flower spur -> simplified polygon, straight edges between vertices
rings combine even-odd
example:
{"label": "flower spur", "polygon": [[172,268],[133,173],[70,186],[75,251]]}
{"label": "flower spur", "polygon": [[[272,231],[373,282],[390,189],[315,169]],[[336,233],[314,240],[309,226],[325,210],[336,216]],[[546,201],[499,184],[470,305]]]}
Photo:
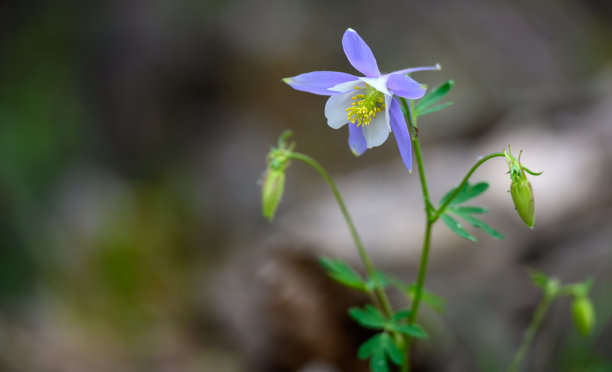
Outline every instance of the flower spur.
{"label": "flower spur", "polygon": [[382,75],[378,68],[376,60],[370,48],[354,29],[349,28],[345,31],[342,41],[344,51],[351,65],[366,77],[358,77],[347,73],[330,71],[317,71],[283,79],[283,81],[295,89],[321,95],[330,95],[325,106],[325,114],[329,126],[338,129],[349,123],[349,146],[355,155],[361,155],[366,149],[381,145],[387,139],[389,132],[393,131],[403,162],[410,172],[412,164],[411,140],[400,105],[394,95],[409,99],[418,99],[424,96],[426,88],[405,74],[426,70],[439,70],[440,66],[409,68]]}

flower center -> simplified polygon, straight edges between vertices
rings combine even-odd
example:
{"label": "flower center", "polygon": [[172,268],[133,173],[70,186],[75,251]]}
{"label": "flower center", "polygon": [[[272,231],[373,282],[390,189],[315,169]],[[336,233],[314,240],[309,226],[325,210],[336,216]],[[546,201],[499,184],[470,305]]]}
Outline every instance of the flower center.
{"label": "flower center", "polygon": [[350,107],[346,109],[347,113],[347,117],[349,122],[358,126],[367,125],[371,122],[372,118],[376,118],[376,113],[382,111],[385,107],[385,103],[384,94],[367,84],[363,87],[355,86],[355,88],[359,93],[351,98],[356,101],[352,103]]}

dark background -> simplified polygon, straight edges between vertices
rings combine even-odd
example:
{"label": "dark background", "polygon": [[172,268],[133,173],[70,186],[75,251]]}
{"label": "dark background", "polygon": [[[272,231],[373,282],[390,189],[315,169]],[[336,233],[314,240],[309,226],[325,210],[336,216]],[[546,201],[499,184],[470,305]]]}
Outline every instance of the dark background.
{"label": "dark background", "polygon": [[[423,222],[418,176],[405,172],[393,139],[355,159],[348,148],[346,129],[335,131],[327,127],[323,113],[325,98],[291,90],[280,79],[315,70],[354,71],[343,56],[340,39],[347,26],[356,29],[372,48],[382,71],[440,63],[444,70],[414,74],[418,81],[432,86],[454,78],[451,109],[421,119],[419,132],[434,201],[458,181],[479,156],[511,146],[529,168],[545,172],[532,180],[537,206],[536,230],[525,228],[511,207],[504,159],[491,160],[473,178],[490,181],[491,189],[477,201],[492,210],[485,219],[508,237],[500,242],[476,231],[479,243],[464,241],[439,226],[435,227],[427,287],[448,299],[444,316],[425,309],[420,320],[433,338],[417,344],[414,371],[501,371],[508,365],[541,295],[528,279],[528,268],[538,268],[569,282],[595,278],[592,296],[599,317],[592,336],[583,341],[572,327],[568,298],[554,303],[526,362],[528,371],[612,371],[612,223],[611,165],[612,157],[612,8],[609,1],[548,0],[384,1],[263,0],[259,1],[188,0],[56,1],[2,1],[0,13],[0,371],[300,371],[365,371],[366,365],[355,361],[356,347],[369,335],[349,321],[345,310],[365,299],[330,282],[315,261],[319,254],[342,258],[361,268],[348,234],[326,185],[302,163],[290,166],[285,196],[273,225],[261,218],[258,180],[265,167],[265,154],[284,129],[293,130],[298,150],[317,158],[335,177],[376,264],[408,281],[415,280]],[[392,299],[398,306],[406,302],[395,292]]]}

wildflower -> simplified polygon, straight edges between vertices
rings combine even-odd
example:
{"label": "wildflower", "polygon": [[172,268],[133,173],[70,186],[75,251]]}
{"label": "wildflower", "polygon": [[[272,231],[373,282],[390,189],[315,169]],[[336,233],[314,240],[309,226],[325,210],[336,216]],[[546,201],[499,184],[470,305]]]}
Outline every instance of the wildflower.
{"label": "wildflower", "polygon": [[387,138],[390,131],[394,133],[402,159],[408,170],[411,170],[412,162],[411,141],[400,105],[394,95],[409,99],[418,99],[424,96],[427,88],[406,75],[415,71],[430,70],[439,70],[441,66],[409,68],[382,75],[378,68],[376,60],[370,48],[355,30],[349,28],[345,31],[342,42],[344,51],[352,66],[366,76],[360,77],[341,72],[325,71],[317,71],[283,79],[283,81],[295,89],[321,95],[329,95],[325,108],[325,114],[329,126],[336,130],[349,123],[349,146],[355,155],[361,155],[366,149],[381,145]]}

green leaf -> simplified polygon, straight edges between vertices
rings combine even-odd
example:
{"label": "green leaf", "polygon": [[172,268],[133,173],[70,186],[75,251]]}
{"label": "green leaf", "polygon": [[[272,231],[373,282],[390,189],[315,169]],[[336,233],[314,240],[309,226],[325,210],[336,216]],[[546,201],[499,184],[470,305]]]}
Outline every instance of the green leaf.
{"label": "green leaf", "polygon": [[473,241],[477,241],[477,239],[463,228],[458,221],[446,213],[440,216],[442,220],[449,229],[459,236],[467,239]]}
{"label": "green leaf", "polygon": [[[439,313],[445,313],[446,304],[445,300],[441,297],[425,289],[423,289],[421,300],[426,304]],[[397,279],[393,280],[393,285],[400,291],[410,300],[414,300],[416,289],[416,284],[414,283],[406,284]]]}
{"label": "green leaf", "polygon": [[415,325],[401,324],[393,324],[390,328],[396,331],[412,336],[412,337],[424,339],[429,337],[427,333],[423,330],[421,326],[414,324]]}
{"label": "green leaf", "polygon": [[529,271],[529,275],[533,283],[544,290],[546,289],[548,281],[548,276],[544,273],[540,271],[533,269]]}
{"label": "green leaf", "polygon": [[370,365],[372,372],[388,372],[390,371],[386,356],[384,352],[378,352],[371,356]]}
{"label": "green leaf", "polygon": [[422,294],[422,301],[428,305],[433,309],[440,313],[444,313],[445,311],[446,306],[446,302],[443,298],[428,291],[424,291]]}
{"label": "green leaf", "polygon": [[431,106],[444,97],[450,90],[454,84],[454,80],[450,80],[433,89],[429,92],[422,98],[418,101],[415,107],[415,114],[418,116],[427,108]]}
{"label": "green leaf", "polygon": [[414,337],[419,338],[427,338],[428,336],[419,325],[412,325],[404,323],[403,321],[409,319],[413,312],[409,309],[404,309],[400,310],[393,315],[387,324],[387,329],[407,334]]}
{"label": "green leaf", "polygon": [[411,317],[412,313],[411,309],[401,309],[403,310],[399,310],[391,317],[390,322],[395,323],[399,323],[401,320],[406,319]]}
{"label": "green leaf", "polygon": [[[488,189],[489,185],[487,182],[480,182],[473,185],[466,183],[462,189],[450,203],[450,205],[463,203],[464,202],[479,195]],[[456,188],[456,187],[445,194],[439,203],[441,204],[445,203],[448,198],[452,195]]]}
{"label": "green leaf", "polygon": [[457,213],[460,217],[464,219],[471,225],[482,230],[493,237],[497,239],[504,239],[504,236],[500,233],[482,221],[477,219],[474,217],[467,214],[461,213]]}
{"label": "green leaf", "polygon": [[358,351],[358,357],[363,360],[370,357],[370,367],[373,372],[389,372],[389,366],[388,359],[399,366],[403,362],[404,357],[402,352],[393,341],[391,337],[386,333],[383,332],[375,335],[361,345]]}
{"label": "green leaf", "polygon": [[369,304],[363,309],[355,307],[349,309],[349,315],[354,319],[361,325],[366,328],[379,329],[384,329],[387,324],[386,320],[382,313],[372,305]]}
{"label": "green leaf", "polygon": [[488,209],[484,207],[472,206],[449,206],[448,209],[450,211],[457,214],[483,214],[488,212]]}
{"label": "green leaf", "polygon": [[439,111],[452,105],[454,104],[452,102],[448,102],[446,103],[426,108],[422,110],[416,110],[416,111],[415,115],[418,117],[426,115],[434,112]]}
{"label": "green leaf", "polygon": [[381,344],[380,340],[381,336],[386,333],[378,333],[366,341],[359,347],[358,352],[358,358],[362,360],[366,359],[381,349],[380,344]]}
{"label": "green leaf", "polygon": [[390,336],[388,334],[384,334],[388,337],[385,337],[384,342],[385,340],[385,350],[389,358],[394,364],[399,365],[403,362],[404,357],[403,353],[397,346]]}
{"label": "green leaf", "polygon": [[[377,270],[376,272],[375,270],[376,278],[383,289],[389,286],[391,282],[391,281],[384,272],[380,271]],[[369,291],[373,291],[376,287],[376,284],[373,277],[369,276],[368,277],[366,283],[365,282],[366,287]]]}
{"label": "green leaf", "polygon": [[353,270],[350,266],[341,260],[335,260],[325,257],[321,257],[320,260],[321,265],[326,269],[328,275],[334,280],[343,285],[360,291],[367,292],[368,290],[366,283],[357,272]]}

